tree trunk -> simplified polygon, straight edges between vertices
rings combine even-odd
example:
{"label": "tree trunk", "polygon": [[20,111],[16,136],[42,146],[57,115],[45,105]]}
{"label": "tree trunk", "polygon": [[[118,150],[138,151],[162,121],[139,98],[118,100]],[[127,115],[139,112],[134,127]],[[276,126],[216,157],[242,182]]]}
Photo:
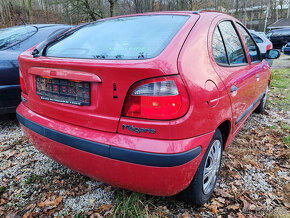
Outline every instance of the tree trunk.
{"label": "tree trunk", "polygon": [[110,8],[110,17],[113,17],[114,11],[114,2],[115,4],[114,0],[109,0]]}
{"label": "tree trunk", "polygon": [[290,14],[290,0],[288,0],[288,7],[287,14],[287,18],[289,18]]}
{"label": "tree trunk", "polygon": [[264,32],[266,32],[266,30],[268,18],[270,7],[270,3],[269,1],[267,8],[265,21],[264,26]]}

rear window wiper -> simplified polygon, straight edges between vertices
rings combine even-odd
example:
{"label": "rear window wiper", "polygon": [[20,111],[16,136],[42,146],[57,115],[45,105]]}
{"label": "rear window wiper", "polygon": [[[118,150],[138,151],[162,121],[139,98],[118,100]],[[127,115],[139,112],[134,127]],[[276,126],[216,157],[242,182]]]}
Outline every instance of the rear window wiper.
{"label": "rear window wiper", "polygon": [[145,59],[145,57],[144,52],[140,52],[138,56],[138,59]]}
{"label": "rear window wiper", "polygon": [[55,33],[42,42],[33,50],[31,54],[32,54],[34,58],[37,57],[39,57],[41,53],[48,45],[64,38],[72,34],[76,31],[89,24],[91,23],[84,23],[86,24],[82,24],[76,27],[70,28],[65,28],[57,30]]}
{"label": "rear window wiper", "polygon": [[117,59],[122,59],[123,57],[123,55],[119,54],[114,57]]}
{"label": "rear window wiper", "polygon": [[94,55],[93,57],[96,59],[105,59],[109,56],[106,54],[101,54],[99,55]]}

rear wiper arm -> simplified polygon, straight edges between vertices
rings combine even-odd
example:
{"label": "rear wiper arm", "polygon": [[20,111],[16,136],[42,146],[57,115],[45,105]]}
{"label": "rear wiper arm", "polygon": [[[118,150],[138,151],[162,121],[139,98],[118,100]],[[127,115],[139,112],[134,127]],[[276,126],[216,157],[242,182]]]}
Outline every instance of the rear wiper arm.
{"label": "rear wiper arm", "polygon": [[99,55],[94,55],[93,57],[97,59],[105,59],[109,56],[106,54],[101,54]]}
{"label": "rear wiper arm", "polygon": [[87,25],[91,23],[84,23],[86,24],[82,24],[74,28],[66,29],[68,28],[61,29],[57,31],[51,36],[42,42],[33,50],[31,54],[32,54],[34,58],[37,57],[39,57],[42,50],[44,49],[50,44],[61,39],[70,35],[74,33],[74,32]]}

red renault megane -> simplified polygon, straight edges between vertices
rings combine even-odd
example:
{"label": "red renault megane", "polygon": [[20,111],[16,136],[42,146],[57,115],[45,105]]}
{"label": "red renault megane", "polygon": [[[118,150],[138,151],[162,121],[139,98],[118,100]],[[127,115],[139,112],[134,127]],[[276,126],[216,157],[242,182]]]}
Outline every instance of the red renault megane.
{"label": "red renault megane", "polygon": [[265,106],[270,78],[270,69],[264,58],[276,58],[280,55],[278,50],[269,50],[263,58],[256,44],[246,28],[237,20],[225,13],[205,12],[166,12],[129,15],[105,19],[82,25],[25,52],[19,57],[22,94],[22,103],[18,106],[17,115],[25,133],[37,149],[61,164],[90,177],[101,180],[112,185],[139,192],[155,195],[168,196],[180,193],[184,200],[199,205],[205,203],[211,196],[219,173],[222,151],[227,147],[246,119],[253,111],[262,112]]}

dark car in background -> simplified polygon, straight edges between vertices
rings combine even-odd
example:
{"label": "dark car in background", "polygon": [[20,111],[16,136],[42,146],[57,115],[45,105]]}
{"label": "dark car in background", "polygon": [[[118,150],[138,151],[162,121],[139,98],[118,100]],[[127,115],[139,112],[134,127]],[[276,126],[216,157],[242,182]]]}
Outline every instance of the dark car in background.
{"label": "dark car in background", "polygon": [[68,30],[71,26],[66,25],[50,24],[40,24],[36,25],[28,25],[18,26],[0,29],[0,114],[9,113],[13,113],[20,102],[20,93],[19,74],[18,61],[17,59],[20,53],[34,46],[44,40],[48,37]]}
{"label": "dark car in background", "polygon": [[287,44],[282,47],[282,52],[286,55],[290,55],[290,42],[287,43]]}
{"label": "dark car in background", "polygon": [[270,30],[267,34],[268,39],[273,43],[273,47],[279,49],[280,49],[286,44],[289,42],[290,42],[290,28],[283,28],[281,29],[276,29]]}

